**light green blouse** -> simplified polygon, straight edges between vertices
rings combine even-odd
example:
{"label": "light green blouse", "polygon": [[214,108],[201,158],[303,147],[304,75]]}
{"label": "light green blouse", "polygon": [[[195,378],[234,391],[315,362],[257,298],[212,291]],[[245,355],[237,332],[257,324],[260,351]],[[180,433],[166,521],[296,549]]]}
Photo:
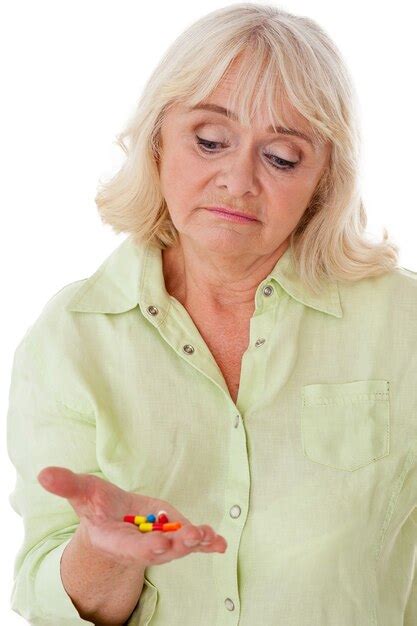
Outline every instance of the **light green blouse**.
{"label": "light green blouse", "polygon": [[127,624],[141,626],[417,626],[417,273],[401,267],[383,275],[351,283],[325,282],[321,296],[310,295],[294,271],[289,247],[257,289],[248,347],[243,357],[238,399],[234,404],[219,368],[188,312],[165,288],[161,252],[154,244],[136,246],[129,235],[90,277],[68,284],[50,299],[17,346],[13,360],[8,413],[8,451],[18,477],[9,501],[24,523],[24,541],[16,558],[11,608],[37,626],[73,626],[83,623],[60,579],[60,558],[77,527],[78,518],[66,499],[47,492],[36,479],[42,467],[56,465],[97,475],[124,489],[168,500],[195,524],[209,524],[229,542],[225,553],[195,553],[162,565],[148,566],[141,599]]}

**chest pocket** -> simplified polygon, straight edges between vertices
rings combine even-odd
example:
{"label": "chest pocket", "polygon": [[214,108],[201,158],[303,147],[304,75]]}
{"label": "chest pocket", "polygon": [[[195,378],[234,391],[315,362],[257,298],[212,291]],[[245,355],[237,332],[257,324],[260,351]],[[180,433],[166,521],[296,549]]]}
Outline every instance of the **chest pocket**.
{"label": "chest pocket", "polygon": [[389,454],[390,438],[390,413],[389,380],[360,380],[355,382],[311,384],[302,387],[301,429],[303,452],[312,461],[331,467],[347,471],[353,471],[368,465]]}

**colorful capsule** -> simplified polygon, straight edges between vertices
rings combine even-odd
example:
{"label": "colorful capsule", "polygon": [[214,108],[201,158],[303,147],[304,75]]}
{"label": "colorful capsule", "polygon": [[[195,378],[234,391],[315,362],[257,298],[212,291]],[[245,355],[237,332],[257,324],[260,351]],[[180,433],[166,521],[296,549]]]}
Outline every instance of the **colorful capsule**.
{"label": "colorful capsule", "polygon": [[145,522],[138,525],[138,529],[140,532],[163,531],[161,532],[175,531],[182,527],[180,522],[173,522],[161,524],[155,523],[149,523]]}
{"label": "colorful capsule", "polygon": [[180,522],[171,522],[169,523],[164,523],[163,526],[163,530],[166,531],[176,530],[182,527]]}
{"label": "colorful capsule", "polygon": [[123,519],[126,522],[132,523],[137,525],[139,524],[147,521],[145,516],[133,515],[125,515]]}
{"label": "colorful capsule", "polygon": [[161,510],[157,513],[157,517],[153,514],[148,514],[147,516],[139,515],[125,515],[122,519],[126,522],[132,523],[138,526],[138,530],[142,532],[159,531],[165,532],[178,530],[183,525],[179,522],[169,522],[169,520],[166,511]]}

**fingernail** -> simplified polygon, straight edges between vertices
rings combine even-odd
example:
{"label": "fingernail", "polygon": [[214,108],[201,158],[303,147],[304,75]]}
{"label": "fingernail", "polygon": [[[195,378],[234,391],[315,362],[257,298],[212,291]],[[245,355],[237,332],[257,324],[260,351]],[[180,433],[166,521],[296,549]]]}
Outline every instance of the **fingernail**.
{"label": "fingernail", "polygon": [[50,486],[53,482],[53,477],[49,474],[44,474],[43,476],[42,474],[41,480],[44,485]]}
{"label": "fingernail", "polygon": [[196,546],[196,545],[200,543],[200,540],[196,539],[186,539],[185,541],[184,539],[184,544],[188,547]]}

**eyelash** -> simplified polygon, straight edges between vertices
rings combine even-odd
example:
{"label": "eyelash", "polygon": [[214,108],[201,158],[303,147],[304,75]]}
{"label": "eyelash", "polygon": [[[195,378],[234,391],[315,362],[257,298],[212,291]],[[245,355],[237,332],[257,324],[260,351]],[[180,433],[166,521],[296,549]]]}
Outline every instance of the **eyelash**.
{"label": "eyelash", "polygon": [[[281,158],[274,155],[265,155],[271,157],[285,164],[284,166],[281,165],[277,165],[271,161],[271,165],[277,169],[284,171],[287,170],[291,170],[295,168],[298,162],[292,162]],[[213,150],[210,150],[207,146],[207,144],[224,145],[220,142],[205,140],[197,135],[195,135],[197,139],[197,144],[201,150],[207,153],[213,153]]]}

